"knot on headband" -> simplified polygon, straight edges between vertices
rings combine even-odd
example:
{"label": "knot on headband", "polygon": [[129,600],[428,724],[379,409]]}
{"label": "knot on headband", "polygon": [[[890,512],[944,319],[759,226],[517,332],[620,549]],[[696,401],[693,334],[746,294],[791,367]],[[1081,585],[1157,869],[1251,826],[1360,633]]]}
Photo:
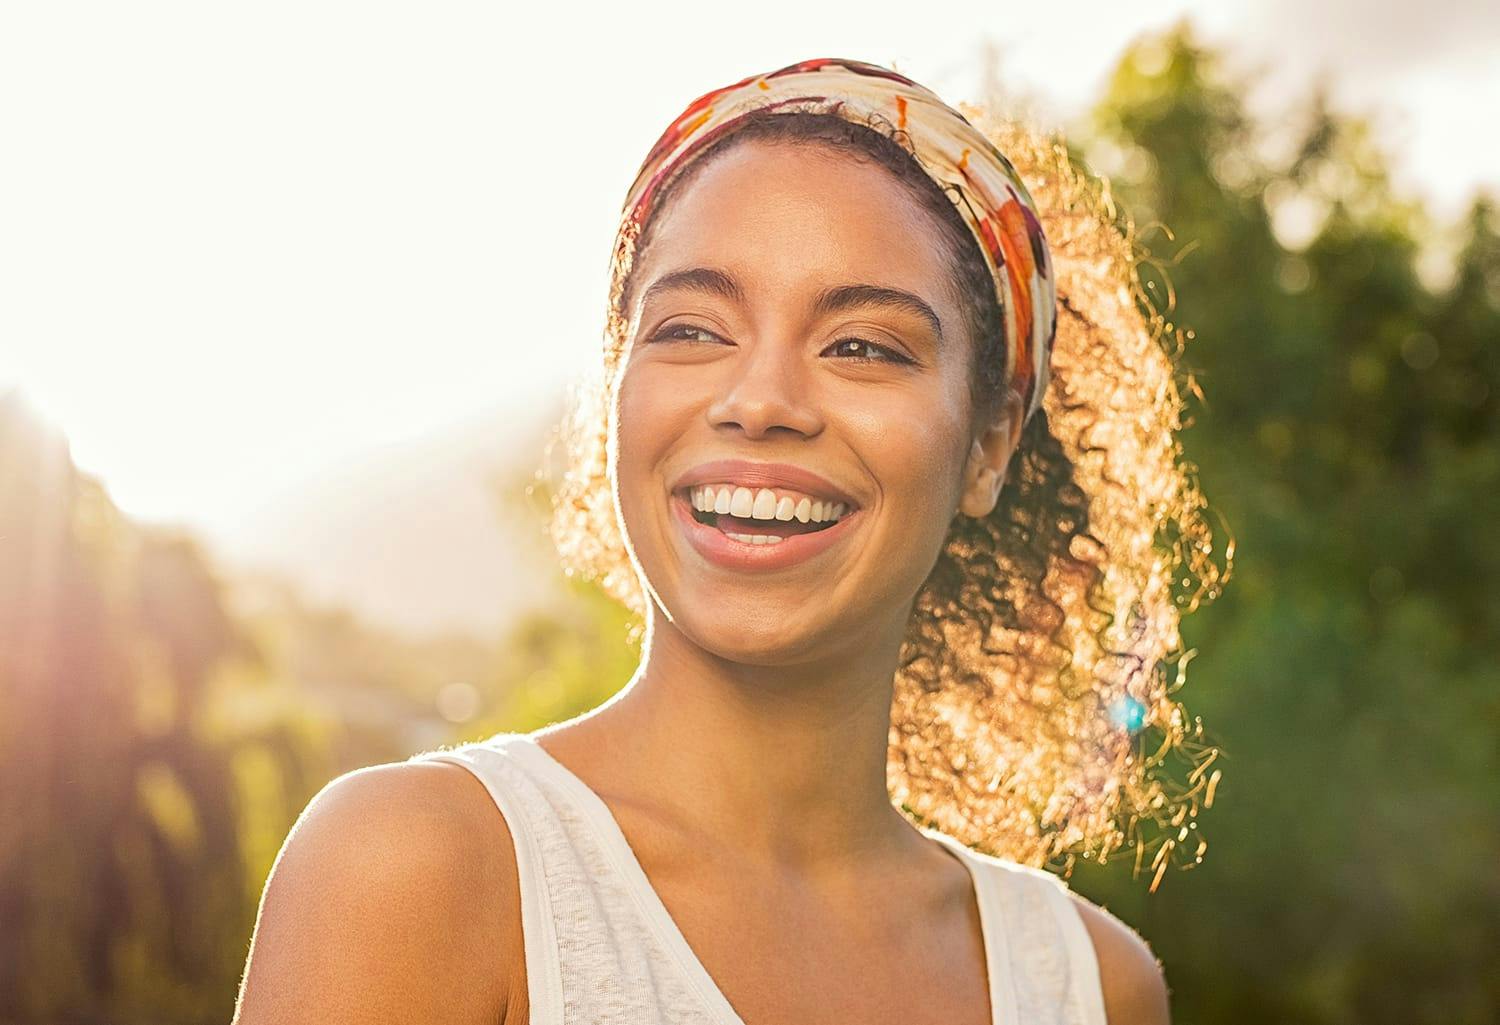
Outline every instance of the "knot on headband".
{"label": "knot on headband", "polygon": [[642,228],[659,185],[714,140],[730,132],[743,116],[760,111],[799,113],[816,103],[849,120],[865,124],[876,115],[905,133],[920,167],[950,196],[978,243],[990,270],[1006,331],[1006,376],[1022,398],[1026,421],[1040,406],[1048,378],[1049,355],[1056,328],[1056,286],[1048,248],[1032,199],[1013,165],[985,135],[928,89],[889,69],[856,60],[820,58],[800,62],[769,73],[751,76],[701,96],[673,121],[649,152],[626,198],[622,228]]}

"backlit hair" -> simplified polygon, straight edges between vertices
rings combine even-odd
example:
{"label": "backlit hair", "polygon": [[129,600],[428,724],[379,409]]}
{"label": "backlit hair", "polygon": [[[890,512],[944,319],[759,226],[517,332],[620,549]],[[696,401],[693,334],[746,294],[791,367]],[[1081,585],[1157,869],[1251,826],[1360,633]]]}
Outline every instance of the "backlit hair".
{"label": "backlit hair", "polygon": [[[1206,845],[1197,832],[1198,810],[1211,804],[1220,774],[1200,724],[1175,697],[1191,653],[1181,650],[1178,619],[1217,594],[1230,575],[1234,542],[1224,544],[1222,569],[1214,560],[1209,511],[1179,444],[1184,391],[1197,388],[1175,365],[1187,335],[1161,317],[1140,283],[1137,266],[1144,257],[1132,222],[1116,213],[1108,181],[1092,179],[1072,162],[1062,141],[968,103],[958,108],[1013,162],[1036,204],[1057,273],[1059,318],[1044,404],[1026,425],[995,510],[982,520],[959,514],[916,601],[895,672],[888,770],[891,800],[918,824],[935,827],[984,852],[1035,866],[1054,864],[1069,874],[1078,855],[1102,862],[1122,849],[1134,851],[1137,874],[1149,858],[1154,891],[1168,865],[1200,862]],[[639,237],[620,236],[613,257],[603,354],[596,376],[576,387],[570,412],[553,439],[566,445],[567,471],[554,490],[550,530],[567,574],[591,579],[643,618],[645,597],[625,548],[607,480],[608,402],[628,341],[626,300],[632,273],[660,212],[718,154],[751,139],[823,145],[889,169],[935,217],[957,281],[970,297],[970,338],[1003,342],[997,302],[977,245],[943,193],[912,159],[901,132],[884,123],[855,123],[832,115],[785,114],[748,121],[671,181]],[[979,345],[970,376],[976,417],[993,410],[1005,359]]]}

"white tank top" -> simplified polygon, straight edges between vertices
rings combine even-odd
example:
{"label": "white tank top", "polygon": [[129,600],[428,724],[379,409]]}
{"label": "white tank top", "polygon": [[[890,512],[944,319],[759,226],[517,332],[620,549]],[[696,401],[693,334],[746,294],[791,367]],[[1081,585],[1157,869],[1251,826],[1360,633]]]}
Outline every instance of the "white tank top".
{"label": "white tank top", "polygon": [[[531,1025],[746,1025],[697,958],[646,875],[608,806],[592,789],[527,734],[501,733],[487,740],[414,755],[412,761],[438,760],[462,765],[482,781],[506,821],[515,843]],[[984,941],[993,1025],[1106,1025],[1098,967],[1091,941],[1063,880],[1050,872],[983,854],[936,830],[920,830],[957,856],[973,877]]]}

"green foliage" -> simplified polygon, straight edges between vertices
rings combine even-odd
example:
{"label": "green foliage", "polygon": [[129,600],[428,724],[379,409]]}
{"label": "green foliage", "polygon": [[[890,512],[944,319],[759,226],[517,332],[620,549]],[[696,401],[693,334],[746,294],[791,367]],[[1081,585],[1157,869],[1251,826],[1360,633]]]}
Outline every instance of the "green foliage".
{"label": "green foliage", "polygon": [[11,393],[0,400],[0,668],[0,1022],[188,1023],[229,1020],[262,887],[291,825],[318,788],[344,772],[503,729],[528,729],[594,707],[628,679],[638,653],[626,640],[630,617],[594,587],[574,585],[564,611],[532,613],[507,636],[486,640],[460,635],[410,637],[363,623],[343,609],[312,607],[285,583],[269,576],[220,581],[191,537],[137,526],[120,514],[98,483],[75,470],[64,439]]}
{"label": "green foliage", "polygon": [[1488,527],[1500,513],[1500,245],[1489,200],[1474,203],[1452,287],[1430,292],[1415,270],[1428,225],[1421,210],[1394,197],[1366,124],[1330,113],[1315,96],[1291,161],[1278,167],[1257,158],[1238,95],[1185,26],[1136,46],[1123,60],[1095,120],[1103,152],[1134,154],[1117,186],[1126,212],[1170,227],[1176,252],[1144,270],[1171,319],[1195,332],[1184,358],[1206,395],[1184,446],[1238,540],[1235,577],[1223,598],[1184,624],[1185,641],[1202,649],[1190,672],[1193,708],[1218,733],[1224,774],[1214,809],[1204,816],[1205,862],[1145,901],[1129,880],[1093,866],[1077,875],[1078,885],[1140,926],[1164,961],[1181,1022],[1492,1022],[1500,1020],[1500,985],[1490,968],[1500,931],[1494,852],[1500,849],[1500,604],[1494,600],[1500,548]]}
{"label": "green foliage", "polygon": [[570,606],[561,613],[541,612],[525,615],[511,634],[508,669],[510,682],[505,703],[473,732],[474,737],[486,737],[500,730],[528,731],[584,713],[609,699],[629,680],[639,661],[640,647],[627,638],[636,618],[594,584],[569,581]]}
{"label": "green foliage", "polygon": [[[1182,26],[1134,45],[1119,64],[1080,148],[1114,179],[1122,210],[1151,231],[1145,279],[1166,318],[1192,333],[1182,360],[1205,394],[1183,444],[1238,543],[1234,577],[1223,596],[1183,624],[1192,659],[1188,700],[1222,750],[1222,783],[1201,827],[1210,847],[1193,871],[1169,873],[1153,896],[1130,873],[1129,859],[1077,866],[1073,884],[1143,930],[1164,962],[1179,1023],[1476,1023],[1500,1021],[1500,982],[1490,968],[1500,937],[1500,664],[1500,603],[1494,600],[1500,548],[1488,526],[1500,517],[1500,242],[1493,201],[1475,202],[1450,283],[1434,289],[1417,272],[1431,227],[1423,210],[1394,196],[1368,126],[1312,98],[1280,161],[1269,157],[1219,59]],[[592,586],[570,581],[560,605],[528,614],[505,637],[405,637],[307,602],[271,579],[220,580],[192,538],[131,524],[70,460],[66,444],[13,397],[0,400],[0,1023],[228,1021],[261,887],[292,822],[318,788],[342,772],[502,730],[528,730],[600,705],[636,668],[631,617]]]}
{"label": "green foliage", "polygon": [[229,660],[258,658],[220,600],[220,588],[191,538],[134,526],[123,519],[96,482],[76,473],[64,442],[12,396],[0,398],[0,593],[0,921],[0,1021],[203,1021],[226,1014],[255,906],[247,897],[240,822],[244,810],[232,764],[237,752],[251,747],[289,757],[289,738],[273,724],[229,743],[202,730],[217,668]]}

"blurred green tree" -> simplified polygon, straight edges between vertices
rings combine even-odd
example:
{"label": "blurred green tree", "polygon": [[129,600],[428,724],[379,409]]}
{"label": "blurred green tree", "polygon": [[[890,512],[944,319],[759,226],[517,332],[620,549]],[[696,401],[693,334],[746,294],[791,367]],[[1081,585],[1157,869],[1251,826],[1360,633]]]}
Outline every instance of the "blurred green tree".
{"label": "blurred green tree", "polygon": [[0,399],[0,722],[0,1020],[20,1022],[194,1022],[228,1018],[254,906],[241,843],[244,816],[257,813],[240,796],[272,766],[299,763],[302,745],[274,720],[253,733],[214,736],[206,727],[218,668],[231,664],[254,670],[260,654],[235,623],[195,542],[181,534],[137,527],[120,514],[98,483],[74,469],[66,441],[12,392]]}
{"label": "blurred green tree", "polygon": [[1113,166],[1124,213],[1143,226],[1161,221],[1169,253],[1155,240],[1142,275],[1164,316],[1194,333],[1182,360],[1207,395],[1184,446],[1239,542],[1234,581],[1221,599],[1184,623],[1185,642],[1203,647],[1192,668],[1192,701],[1223,747],[1223,783],[1202,827],[1210,843],[1202,864],[1148,898],[1111,866],[1081,868],[1077,885],[1139,925],[1164,959],[1178,1020],[1192,1022],[1492,1023],[1500,1019],[1500,980],[1490,968],[1500,935],[1500,744],[1500,604],[1494,600],[1500,545],[1488,527],[1500,513],[1500,246],[1489,199],[1475,202],[1451,287],[1430,291],[1416,271],[1433,226],[1419,206],[1395,197],[1368,123],[1331,112],[1320,94],[1278,131],[1292,133],[1291,158],[1275,163],[1240,106],[1245,84],[1231,81],[1185,23],[1131,47],[1095,113],[1088,149]]}
{"label": "blurred green tree", "polygon": [[[1500,661],[1499,543],[1487,526],[1500,516],[1500,242],[1493,200],[1475,201],[1445,284],[1418,273],[1436,228],[1419,205],[1395,197],[1370,127],[1313,95],[1298,118],[1256,125],[1241,106],[1246,91],[1184,23],[1130,47],[1076,145],[1105,174],[1152,251],[1142,276],[1163,317],[1192,334],[1181,363],[1205,394],[1183,444],[1238,542],[1234,579],[1222,597],[1184,622],[1185,643],[1199,646],[1187,699],[1223,750],[1218,798],[1201,823],[1209,845],[1201,866],[1168,876],[1151,896],[1125,859],[1076,867],[1074,885],[1142,929],[1164,961],[1179,1023],[1500,1022],[1500,979],[1489,969],[1500,938]],[[13,396],[0,396],[0,1023],[227,1021],[262,884],[296,813],[334,775],[445,743],[537,727],[601,704],[631,676],[638,654],[629,616],[591,584],[571,582],[559,607],[536,610],[499,638],[405,637],[306,602],[280,582],[221,579],[191,537],[132,524],[71,461],[65,441]]]}

